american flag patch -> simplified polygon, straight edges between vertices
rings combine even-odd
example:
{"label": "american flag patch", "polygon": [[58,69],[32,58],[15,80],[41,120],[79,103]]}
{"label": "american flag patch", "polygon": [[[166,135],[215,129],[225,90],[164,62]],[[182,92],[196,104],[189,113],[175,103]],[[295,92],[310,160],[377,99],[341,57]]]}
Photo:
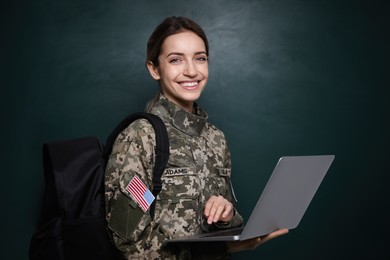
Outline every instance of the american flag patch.
{"label": "american flag patch", "polygon": [[154,196],[146,186],[139,178],[138,176],[134,176],[127,186],[126,189],[140,206],[145,213],[149,208],[155,198]]}

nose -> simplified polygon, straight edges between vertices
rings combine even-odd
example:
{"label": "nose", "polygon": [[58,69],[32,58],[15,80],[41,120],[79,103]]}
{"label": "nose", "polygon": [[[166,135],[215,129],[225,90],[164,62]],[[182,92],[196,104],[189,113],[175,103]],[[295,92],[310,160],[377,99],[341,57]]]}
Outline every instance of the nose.
{"label": "nose", "polygon": [[197,70],[196,66],[193,61],[188,61],[186,64],[186,66],[183,73],[184,75],[189,77],[193,77],[197,76]]}

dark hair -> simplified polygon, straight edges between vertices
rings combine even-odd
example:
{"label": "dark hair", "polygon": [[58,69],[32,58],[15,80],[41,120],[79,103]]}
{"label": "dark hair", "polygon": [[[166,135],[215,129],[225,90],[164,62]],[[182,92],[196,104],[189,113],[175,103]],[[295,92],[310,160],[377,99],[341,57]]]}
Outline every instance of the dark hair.
{"label": "dark hair", "polygon": [[192,31],[201,38],[204,42],[206,49],[206,53],[208,57],[209,51],[208,40],[202,28],[198,24],[191,20],[187,18],[183,17],[177,17],[173,16],[167,18],[158,25],[153,32],[150,37],[147,44],[147,54],[146,63],[150,61],[157,67],[159,66],[159,62],[158,58],[162,50],[162,46],[164,42],[167,37],[184,31]]}

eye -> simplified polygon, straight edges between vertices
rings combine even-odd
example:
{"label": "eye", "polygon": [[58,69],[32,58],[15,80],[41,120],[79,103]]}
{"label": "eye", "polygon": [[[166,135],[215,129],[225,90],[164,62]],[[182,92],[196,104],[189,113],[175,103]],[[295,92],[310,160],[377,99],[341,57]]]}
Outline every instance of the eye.
{"label": "eye", "polygon": [[200,56],[196,56],[194,60],[198,63],[203,63],[207,62],[208,59],[206,55],[202,55]]}
{"label": "eye", "polygon": [[169,63],[173,64],[177,64],[181,63],[182,60],[181,57],[171,57],[173,58],[169,59]]}

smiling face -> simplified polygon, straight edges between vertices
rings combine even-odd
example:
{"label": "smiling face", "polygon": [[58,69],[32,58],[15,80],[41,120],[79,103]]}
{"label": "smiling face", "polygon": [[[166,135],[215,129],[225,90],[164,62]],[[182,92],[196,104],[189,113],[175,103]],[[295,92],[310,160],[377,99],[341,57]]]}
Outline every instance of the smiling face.
{"label": "smiling face", "polygon": [[192,112],[193,104],[200,96],[208,80],[208,58],[204,41],[197,35],[190,31],[185,31],[172,35],[166,38],[162,46],[162,50],[159,56],[159,64],[157,68],[152,62],[146,63],[149,71],[154,79],[159,81],[164,95],[166,98],[190,112]]}

